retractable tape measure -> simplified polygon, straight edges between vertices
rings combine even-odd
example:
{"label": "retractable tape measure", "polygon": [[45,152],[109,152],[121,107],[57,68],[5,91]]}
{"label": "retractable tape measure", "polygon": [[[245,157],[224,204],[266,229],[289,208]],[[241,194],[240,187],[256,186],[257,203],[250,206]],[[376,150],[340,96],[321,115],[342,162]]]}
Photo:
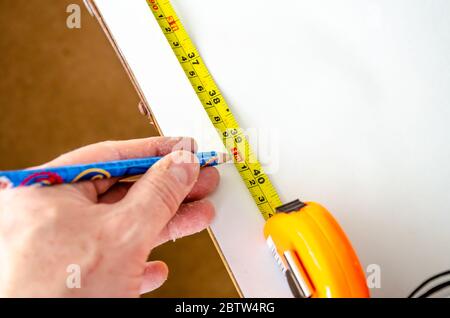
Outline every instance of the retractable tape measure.
{"label": "retractable tape measure", "polygon": [[356,255],[348,239],[333,217],[320,205],[313,203],[303,203],[298,200],[283,205],[275,189],[252,150],[244,133],[238,124],[230,108],[177,15],[169,0],[146,0],[154,16],[215,128],[220,134],[225,147],[233,156],[235,165],[266,222],[264,233],[268,244],[287,278],[295,296],[304,297],[365,297],[369,295],[362,270]]}

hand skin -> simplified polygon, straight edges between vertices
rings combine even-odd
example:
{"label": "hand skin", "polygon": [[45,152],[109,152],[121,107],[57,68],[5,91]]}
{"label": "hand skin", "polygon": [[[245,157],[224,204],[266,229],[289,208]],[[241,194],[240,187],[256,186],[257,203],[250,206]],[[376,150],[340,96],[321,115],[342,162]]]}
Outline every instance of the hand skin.
{"label": "hand skin", "polygon": [[[165,156],[134,184],[117,183],[117,179],[107,179],[83,182],[71,185],[60,185],[49,187],[25,187],[0,191],[0,296],[7,297],[137,297],[141,294],[155,289],[162,285],[168,276],[168,267],[161,261],[147,262],[148,255],[153,248],[165,242],[201,231],[209,225],[214,216],[214,207],[204,198],[218,187],[219,172],[213,167],[199,169],[198,159],[191,153],[195,151],[195,142],[188,138],[171,138],[159,137],[124,141],[104,142],[84,147],[63,155],[40,167],[45,167],[135,158],[147,156]],[[81,288],[68,288],[66,282],[71,272],[66,272],[71,264],[79,265],[81,270]]]}

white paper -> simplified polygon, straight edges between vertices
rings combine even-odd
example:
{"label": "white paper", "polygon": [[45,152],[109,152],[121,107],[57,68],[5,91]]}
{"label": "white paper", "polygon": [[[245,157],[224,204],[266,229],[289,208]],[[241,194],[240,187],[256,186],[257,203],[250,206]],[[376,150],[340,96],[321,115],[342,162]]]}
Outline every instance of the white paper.
{"label": "white paper", "polygon": [[[271,139],[269,150],[263,147],[260,157],[272,173],[271,177],[285,202],[297,198],[322,203],[335,215],[349,236],[365,268],[373,263],[381,269],[381,287],[370,290],[374,296],[405,296],[427,277],[450,267],[450,194],[450,89],[450,2],[443,0],[426,1],[416,0],[340,0],[279,1],[257,0],[238,1],[175,0],[174,5],[243,128],[250,128]],[[164,135],[190,135],[199,139],[201,150],[221,149],[220,141],[144,0],[95,0],[150,104]],[[234,167],[221,168],[222,180],[220,189],[212,198],[219,213],[212,229],[242,291],[246,297],[291,296],[286,282],[266,246],[262,235],[263,221]]]}

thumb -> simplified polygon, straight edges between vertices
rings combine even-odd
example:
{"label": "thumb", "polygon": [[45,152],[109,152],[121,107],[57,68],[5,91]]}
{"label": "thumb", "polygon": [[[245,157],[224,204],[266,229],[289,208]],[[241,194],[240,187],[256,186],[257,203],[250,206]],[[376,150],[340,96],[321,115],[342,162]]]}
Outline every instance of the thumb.
{"label": "thumb", "polygon": [[141,232],[147,239],[155,239],[161,231],[172,218],[185,198],[190,192],[198,178],[200,169],[198,160],[196,156],[190,152],[186,151],[177,151],[167,155],[148,170],[146,174],[135,183],[130,189],[124,199],[118,203],[123,205],[128,215],[134,215],[134,220],[145,229]]}

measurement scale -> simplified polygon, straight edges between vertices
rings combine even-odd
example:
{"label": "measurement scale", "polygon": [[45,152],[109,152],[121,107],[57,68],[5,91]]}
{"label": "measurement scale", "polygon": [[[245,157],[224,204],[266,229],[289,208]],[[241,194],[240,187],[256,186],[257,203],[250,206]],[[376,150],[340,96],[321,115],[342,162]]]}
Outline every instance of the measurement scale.
{"label": "measurement scale", "polygon": [[224,97],[205,64],[169,1],[146,0],[149,6],[192,86],[214,126],[220,135],[226,148],[233,156],[235,165],[247,188],[250,192],[262,215],[266,220],[274,214],[277,207],[283,205],[275,189],[251,148],[242,128],[241,129]]}
{"label": "measurement scale", "polygon": [[267,222],[264,228],[264,234],[268,245],[286,276],[294,296],[299,297],[368,297],[369,293],[361,266],[348,238],[330,213],[317,203],[310,202],[304,203],[298,200],[283,205],[275,189],[251,149],[243,130],[241,129],[223,95],[178,17],[169,0],[146,0],[148,5],[203,106],[211,122],[219,133],[227,151],[233,156],[234,164],[262,215]]}

